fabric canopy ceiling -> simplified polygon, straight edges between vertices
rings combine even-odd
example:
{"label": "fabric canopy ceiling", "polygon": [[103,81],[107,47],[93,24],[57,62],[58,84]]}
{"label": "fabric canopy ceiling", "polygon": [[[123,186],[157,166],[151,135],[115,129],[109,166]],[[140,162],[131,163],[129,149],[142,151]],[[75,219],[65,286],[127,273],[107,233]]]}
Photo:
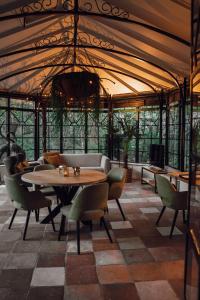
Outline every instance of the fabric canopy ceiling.
{"label": "fabric canopy ceiling", "polygon": [[37,1],[27,0],[0,0],[0,7],[0,90],[11,92],[20,92],[32,94],[38,94],[41,90],[48,94],[52,76],[59,73],[82,70],[86,70],[98,73],[101,79],[102,93],[115,94],[150,92],[173,88],[182,83],[184,78],[189,76],[190,46],[190,0],[167,0],[163,1],[157,0],[111,0],[107,1],[91,0],[41,0]]}

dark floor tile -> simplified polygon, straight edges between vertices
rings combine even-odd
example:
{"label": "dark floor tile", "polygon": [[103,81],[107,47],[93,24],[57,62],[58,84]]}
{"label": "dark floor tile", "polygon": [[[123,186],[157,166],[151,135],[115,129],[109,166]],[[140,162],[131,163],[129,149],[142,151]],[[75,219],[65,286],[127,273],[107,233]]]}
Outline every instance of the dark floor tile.
{"label": "dark floor tile", "polygon": [[153,262],[154,260],[153,256],[149,253],[148,249],[135,249],[131,250],[123,250],[122,252],[124,257],[127,264],[142,263],[149,262]]}
{"label": "dark floor tile", "polygon": [[99,284],[86,284],[88,285],[82,284],[84,285],[70,285],[65,287],[64,298],[64,300],[104,300],[104,298],[102,296],[102,292]]}
{"label": "dark floor tile", "polygon": [[26,300],[27,298],[28,291],[26,290],[14,288],[0,288],[0,299],[3,300]]}
{"label": "dark floor tile", "polygon": [[44,253],[40,253],[39,256],[37,264],[37,267],[64,267],[65,263],[65,254],[54,254]]}
{"label": "dark floor tile", "polygon": [[184,257],[184,251],[181,250],[183,249],[179,249],[174,247],[158,247],[156,248],[150,248],[148,249],[152,256],[154,257],[155,261],[163,261],[176,260],[183,259]]}
{"label": "dark floor tile", "polygon": [[64,287],[35,287],[31,288],[28,294],[27,300],[42,300],[46,299],[51,300],[63,300],[64,292]]}
{"label": "dark floor tile", "polygon": [[6,270],[2,270],[0,274],[0,288],[14,288],[23,289],[25,290],[29,288],[32,277],[33,269],[10,269]]}
{"label": "dark floor tile", "polygon": [[138,296],[137,291],[134,285],[135,284],[129,283],[125,284],[111,284],[103,285],[101,286],[104,298],[104,300],[128,300],[132,299],[137,300],[141,299]]}
{"label": "dark floor tile", "polygon": [[62,241],[42,241],[41,245],[40,252],[49,253],[62,254],[66,252],[66,242]]}
{"label": "dark floor tile", "polygon": [[40,241],[26,241],[20,240],[22,241],[17,241],[14,247],[12,252],[19,253],[24,253],[39,252],[41,243]]}
{"label": "dark floor tile", "polygon": [[96,267],[93,265],[86,265],[84,266],[67,268],[66,271],[66,283],[67,285],[84,284],[93,284],[98,283],[97,275],[96,271]]}
{"label": "dark floor tile", "polygon": [[5,242],[1,241],[0,244],[0,253],[7,253],[11,252],[14,247],[16,242],[15,241],[13,242]]}
{"label": "dark floor tile", "polygon": [[182,235],[178,235],[176,236],[172,236],[174,237],[170,239],[168,236],[162,236],[154,238],[147,236],[143,236],[142,239],[147,248],[165,247],[174,247],[182,245],[183,248],[184,246],[184,238]]}

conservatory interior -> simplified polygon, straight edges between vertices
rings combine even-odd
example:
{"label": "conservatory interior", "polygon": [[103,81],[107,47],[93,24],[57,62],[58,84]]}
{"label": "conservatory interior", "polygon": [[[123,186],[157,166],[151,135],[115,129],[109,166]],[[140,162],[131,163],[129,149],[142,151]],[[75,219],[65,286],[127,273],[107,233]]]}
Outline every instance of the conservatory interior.
{"label": "conservatory interior", "polygon": [[150,300],[200,299],[200,133],[200,75],[200,4],[199,0],[166,0],[162,1],[108,0],[1,0],[0,5],[0,205],[0,299],[105,300],[129,299]]}

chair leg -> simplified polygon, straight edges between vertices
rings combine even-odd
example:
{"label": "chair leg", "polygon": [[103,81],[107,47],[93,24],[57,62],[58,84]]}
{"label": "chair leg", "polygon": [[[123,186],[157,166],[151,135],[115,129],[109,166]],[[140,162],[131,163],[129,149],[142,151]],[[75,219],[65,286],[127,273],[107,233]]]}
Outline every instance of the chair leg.
{"label": "chair leg", "polygon": [[62,215],[61,220],[59,233],[58,237],[58,241],[60,241],[61,237],[61,236],[64,232],[65,230],[65,226],[66,216],[64,215]]}
{"label": "chair leg", "polygon": [[36,209],[35,212],[35,216],[36,222],[39,222],[39,209]]}
{"label": "chair leg", "polygon": [[180,211],[176,210],[174,216],[171,228],[170,235],[169,237],[171,238],[173,234],[173,232],[175,225],[178,214],[178,212]]}
{"label": "chair leg", "polygon": [[49,214],[51,221],[54,233],[56,231],[54,221],[52,215],[51,209],[52,208],[48,207]]}
{"label": "chair leg", "polygon": [[126,220],[126,218],[123,211],[119,201],[119,199],[115,199],[116,201],[122,216],[124,221]]}
{"label": "chair leg", "polygon": [[156,222],[156,227],[158,225],[161,218],[166,208],[166,206],[163,206],[159,216]]}
{"label": "chair leg", "polygon": [[27,228],[28,228],[29,220],[31,212],[30,209],[27,213],[27,216],[24,230],[23,236],[23,240],[25,240],[26,236]]}
{"label": "chair leg", "polygon": [[187,222],[187,220],[185,210],[182,210],[183,218],[183,223],[186,224]]}
{"label": "chair leg", "polygon": [[18,210],[15,208],[10,222],[8,229],[11,229],[11,227],[15,217]]}
{"label": "chair leg", "polygon": [[111,243],[113,242],[110,234],[105,220],[103,216],[101,219],[102,220],[102,224],[103,224],[109,239]]}
{"label": "chair leg", "polygon": [[93,230],[93,224],[91,220],[89,224],[90,228],[91,233]]}
{"label": "chair leg", "polygon": [[77,237],[77,253],[80,254],[80,221],[77,221],[76,223]]}

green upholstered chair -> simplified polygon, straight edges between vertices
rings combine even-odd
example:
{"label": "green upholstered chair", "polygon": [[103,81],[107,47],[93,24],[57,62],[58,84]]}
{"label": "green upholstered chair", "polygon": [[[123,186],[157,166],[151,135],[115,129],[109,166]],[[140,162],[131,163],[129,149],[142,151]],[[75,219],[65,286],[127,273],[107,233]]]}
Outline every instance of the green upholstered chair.
{"label": "green upholstered chair", "polygon": [[[11,229],[11,227],[15,217],[18,210],[26,210],[27,212],[27,216],[23,235],[23,239],[24,241],[26,237],[26,233],[28,226],[30,215],[32,211],[47,207],[49,211],[50,217],[51,215],[51,200],[45,198],[43,194],[39,191],[34,191],[30,192],[25,186],[19,184],[15,177],[11,176],[6,176],[5,174],[4,178],[8,194],[15,208],[15,209],[8,228]],[[54,230],[55,232],[55,228],[52,216],[51,218],[52,225]]]}
{"label": "green upholstered chair", "polygon": [[126,176],[126,169],[117,167],[112,169],[111,169],[107,175],[107,181],[109,185],[108,201],[109,200],[113,200],[115,199],[119,208],[120,211],[124,221],[126,218],[123,211],[119,201],[119,197],[120,198],[124,187]]}
{"label": "green upholstered chair", "polygon": [[[55,195],[57,196],[56,192],[53,187],[47,187],[33,184],[33,188],[35,191],[39,191],[38,190],[46,197],[51,196],[55,196]],[[43,165],[38,165],[34,167],[34,171],[53,170],[55,169],[55,166],[50,164],[41,164]],[[39,221],[39,210],[36,210],[36,221]],[[58,196],[57,198],[57,203],[58,201]]]}
{"label": "green upholstered chair", "polygon": [[189,192],[185,191],[180,192],[176,190],[175,186],[166,178],[160,175],[156,174],[156,180],[157,190],[163,204],[163,207],[159,216],[156,222],[156,225],[158,225],[161,218],[166,208],[167,207],[172,209],[176,211],[175,212],[171,228],[170,234],[170,238],[172,237],[174,228],[178,214],[179,210],[182,210],[183,214],[183,220],[185,223],[185,211],[187,208],[187,199],[188,193]]}
{"label": "green upholstered chair", "polygon": [[60,229],[58,239],[59,241],[64,230],[66,218],[70,220],[76,221],[77,241],[77,251],[80,255],[80,221],[95,221],[100,220],[104,226],[108,236],[112,243],[112,239],[108,230],[104,217],[105,211],[105,207],[107,206],[108,190],[108,185],[105,181],[104,183],[100,183],[95,185],[88,186],[78,191],[73,200],[71,207],[67,206],[64,206],[61,210],[62,215]]}
{"label": "green upholstered chair", "polygon": [[[34,185],[34,189],[36,190],[40,190],[45,196],[49,196],[54,195],[56,194],[54,189],[52,187],[48,187],[36,185]],[[55,166],[50,164],[42,164],[44,165],[39,165],[35,166],[34,171],[53,170],[55,169]]]}

